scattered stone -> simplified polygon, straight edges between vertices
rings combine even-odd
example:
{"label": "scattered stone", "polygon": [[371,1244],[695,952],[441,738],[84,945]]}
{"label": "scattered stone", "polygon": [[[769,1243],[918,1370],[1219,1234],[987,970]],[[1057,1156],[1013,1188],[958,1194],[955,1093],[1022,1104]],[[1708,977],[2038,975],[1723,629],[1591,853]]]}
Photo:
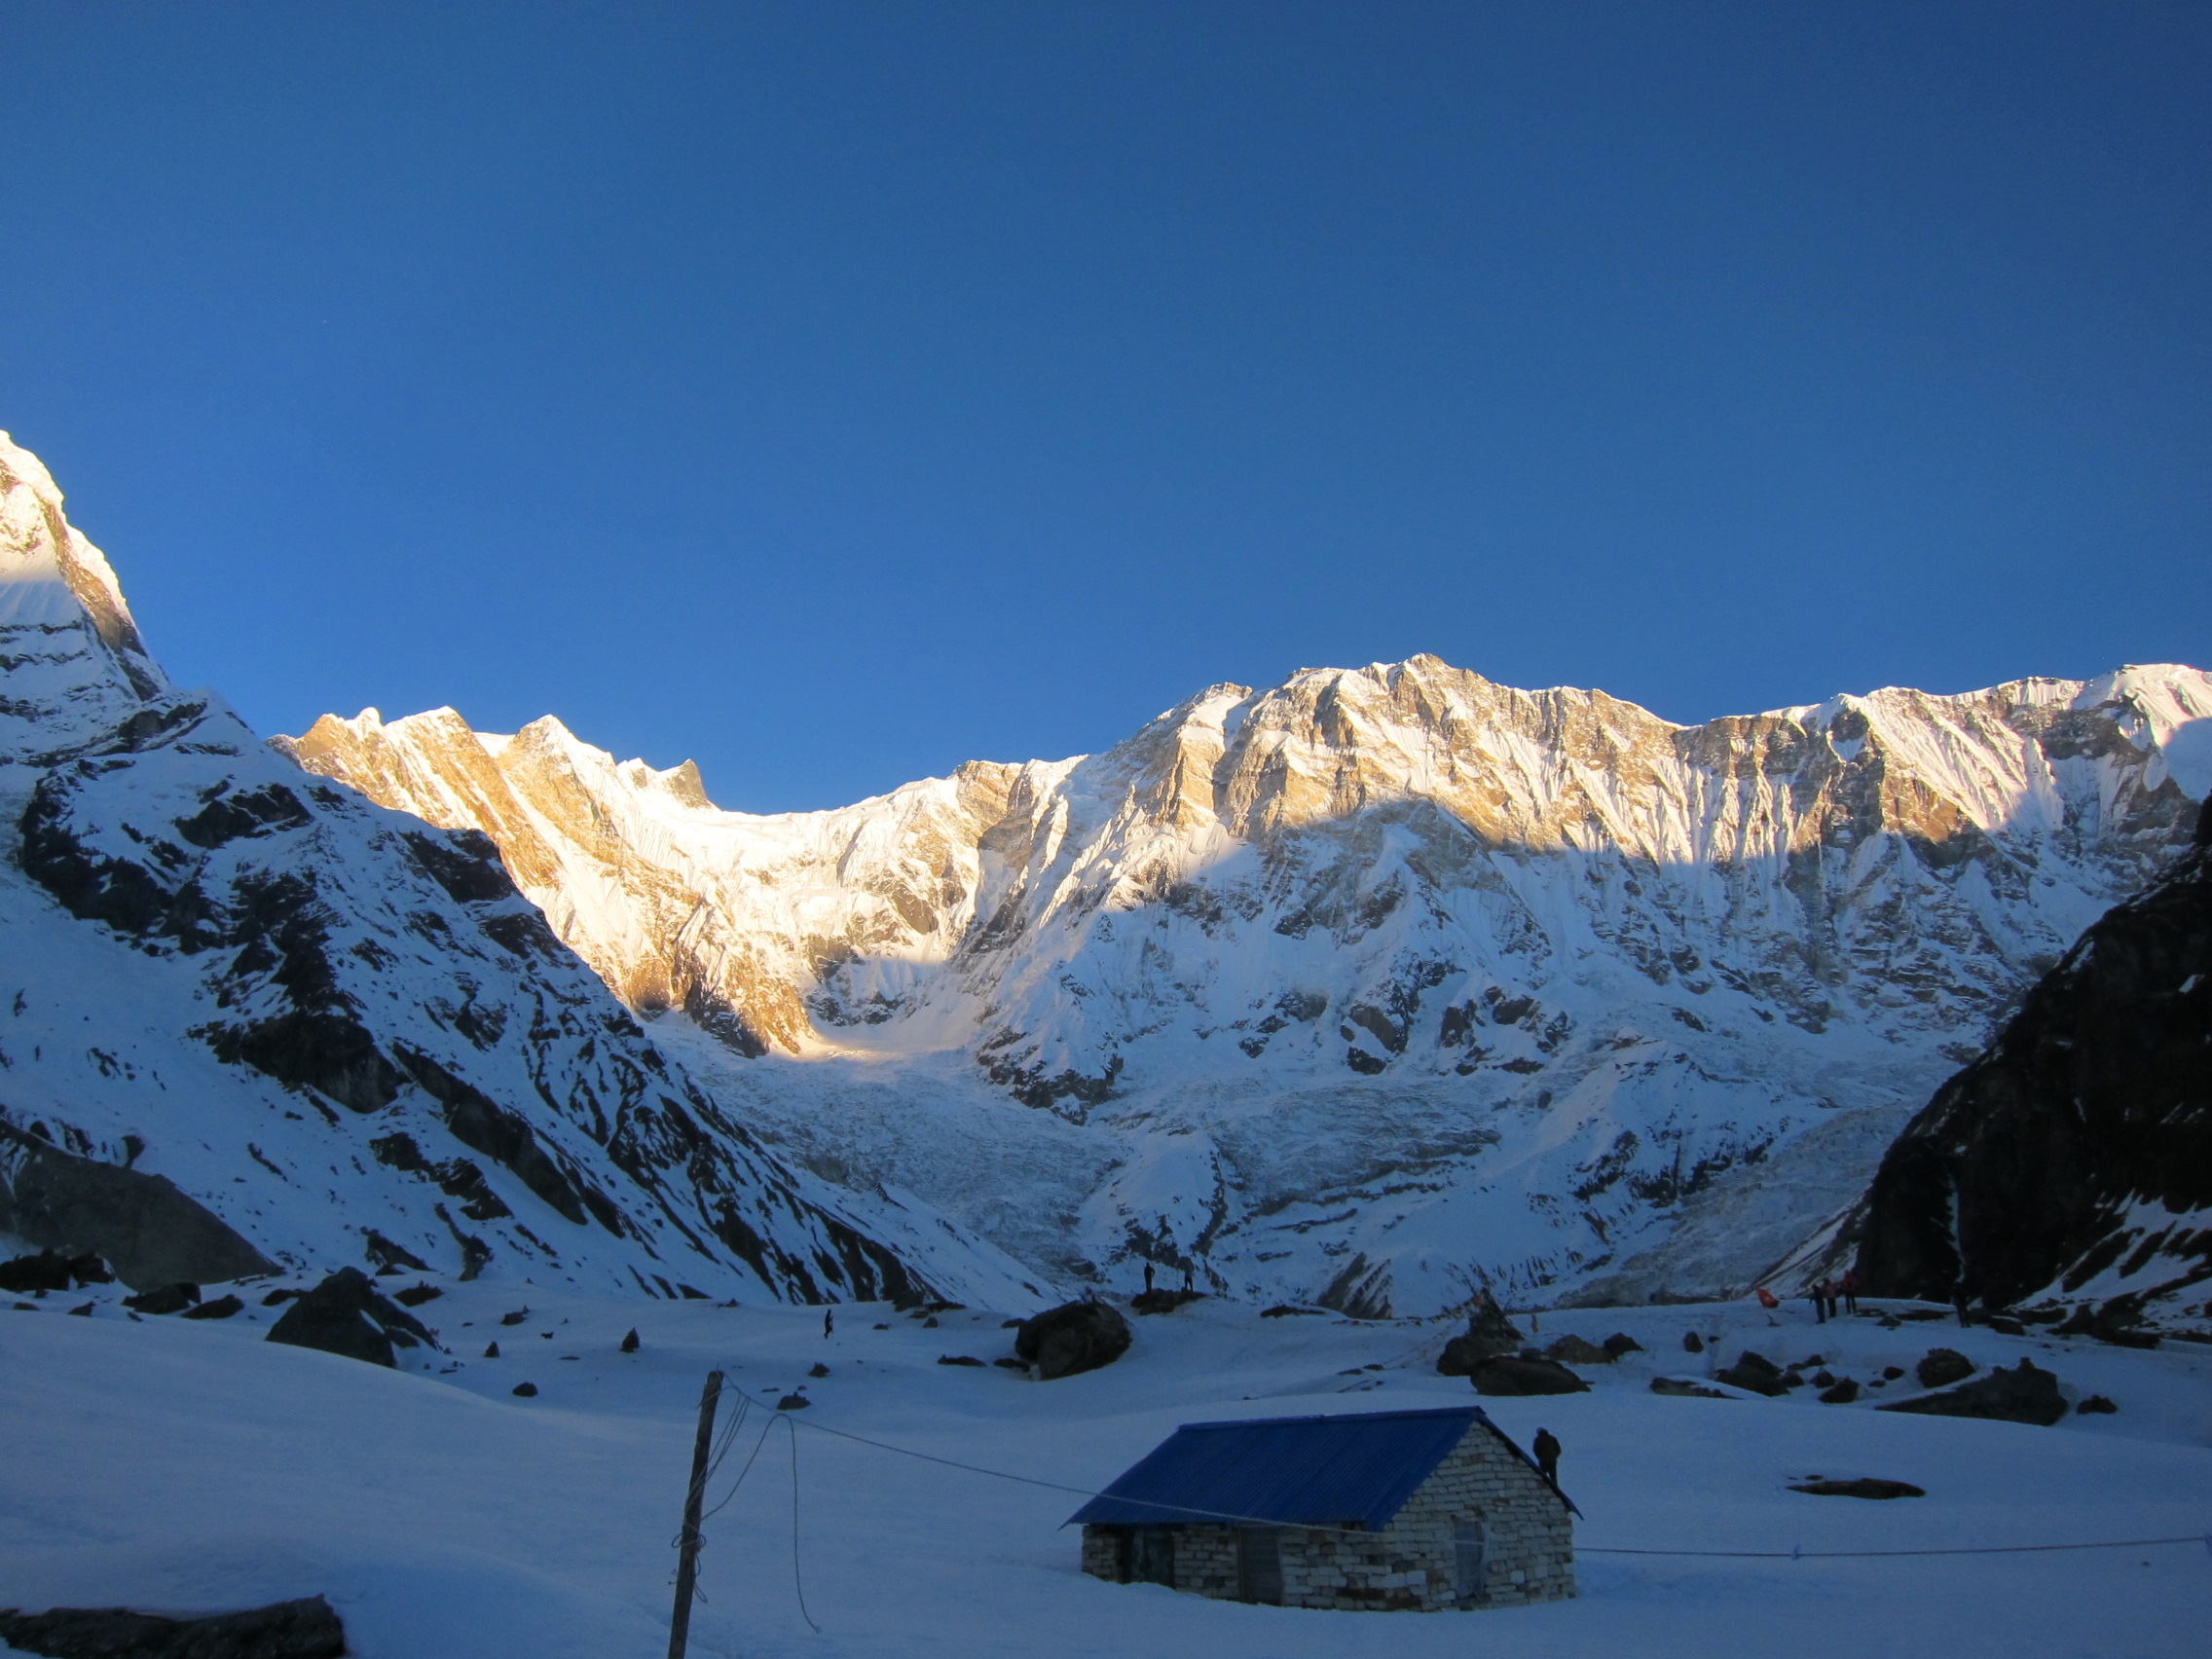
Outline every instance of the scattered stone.
{"label": "scattered stone", "polygon": [[1903,1368],[1895,1365],[1885,1366],[1882,1374],[1884,1381],[1895,1381],[1902,1377],[1906,1374]]}
{"label": "scattered stone", "polygon": [[530,1398],[536,1397],[539,1391],[535,1383],[528,1382],[524,1382],[516,1385],[511,1391],[513,1395],[517,1397]]}
{"label": "scattered stone", "polygon": [[1853,1379],[1842,1379],[1823,1390],[1817,1397],[1823,1403],[1836,1405],[1852,1403],[1858,1399],[1861,1385]]}
{"label": "scattered stone", "polygon": [[1961,1353],[1945,1347],[1932,1348],[1914,1367],[1917,1382],[1925,1388],[1939,1388],[1960,1382],[1972,1375],[1977,1367]]}
{"label": "scattered stone", "polygon": [[228,1294],[218,1299],[202,1303],[185,1310],[181,1316],[188,1320],[215,1320],[229,1318],[243,1310],[244,1304],[236,1294]]}
{"label": "scattered stone", "polygon": [[937,1361],[938,1365],[965,1367],[985,1368],[985,1362],[977,1358],[963,1355],[940,1356]]}
{"label": "scattered stone", "polygon": [[2048,1426],[2063,1419],[2068,1410],[2054,1374],[2037,1367],[2024,1357],[2013,1370],[1999,1369],[1959,1387],[1877,1407],[1881,1411],[2005,1420]]}
{"label": "scattered stone", "polygon": [[[887,1331],[892,1327],[887,1323],[876,1323],[871,1328],[876,1331]],[[1009,1321],[1010,1324],[1018,1325],[1019,1321]]]}
{"label": "scattered stone", "polygon": [[1925,1490],[1905,1482],[1879,1478],[1865,1477],[1851,1480],[1814,1479],[1788,1487],[1790,1491],[1813,1495],[1832,1495],[1880,1500],[1926,1495]]}
{"label": "scattered stone", "polygon": [[924,1318],[922,1324],[924,1329],[935,1329],[940,1327],[940,1320],[934,1314]]}
{"label": "scattered stone", "polygon": [[497,1359],[500,1357],[499,1346],[497,1341],[489,1343],[483,1356],[486,1359]]}
{"label": "scattered stone", "polygon": [[94,1304],[89,1302],[80,1306],[69,1309],[68,1313],[73,1316],[92,1316],[94,1311]]}
{"label": "scattered stone", "polygon": [[1523,1396],[1563,1394],[1589,1390],[1589,1383],[1563,1365],[1550,1359],[1498,1356],[1482,1360],[1470,1375],[1475,1391],[1486,1396]]}
{"label": "scattered stone", "polygon": [[1636,1340],[1624,1333],[1617,1332],[1604,1339],[1603,1346],[1616,1361],[1626,1353],[1645,1351]]}
{"label": "scattered stone", "polygon": [[1744,1350],[1734,1366],[1716,1373],[1715,1380],[1733,1386],[1770,1397],[1780,1396],[1788,1391],[1788,1385],[1781,1370],[1763,1356],[1752,1350]]}
{"label": "scattered stone", "polygon": [[1817,1353],[1792,1364],[1791,1369],[1803,1370],[1809,1368],[1817,1368],[1825,1366],[1827,1362],[1825,1354]]}
{"label": "scattered stone", "polygon": [[340,1269],[294,1302],[268,1332],[268,1342],[303,1346],[389,1367],[394,1365],[393,1346],[435,1346],[426,1327],[376,1290],[372,1279],[356,1268]]}
{"label": "scattered stone", "polygon": [[992,1364],[997,1367],[1019,1371],[1026,1373],[1029,1369],[1027,1363],[1016,1357],[1005,1356],[994,1360]]}
{"label": "scattered stone", "polygon": [[420,1282],[415,1285],[394,1293],[392,1300],[402,1306],[410,1308],[418,1307],[439,1298],[444,1294],[442,1288]]}
{"label": "scattered stone", "polygon": [[1121,1358],[1134,1340],[1127,1322],[1117,1309],[1101,1302],[1078,1302],[1065,1304],[1027,1320],[1019,1327],[1015,1339],[1015,1354],[1035,1367],[1039,1381],[1050,1381],[1100,1368]]}
{"label": "scattered stone", "polygon": [[1693,1331],[1685,1334],[1682,1340],[1682,1346],[1685,1351],[1693,1354],[1702,1352],[1705,1347],[1705,1343],[1698,1333]]}
{"label": "scattered stone", "polygon": [[268,1308],[276,1307],[304,1295],[304,1291],[293,1288],[280,1288],[271,1290],[261,1298],[261,1306]]}
{"label": "scattered stone", "polygon": [[125,1298],[125,1306],[141,1313],[159,1315],[173,1314],[197,1304],[201,1299],[198,1285],[187,1282],[178,1282],[148,1290],[140,1294]]}
{"label": "scattered stone", "polygon": [[1904,1310],[1899,1316],[1902,1320],[1920,1322],[1949,1320],[1955,1316],[1954,1312],[1946,1309],[1919,1309]]}
{"label": "scattered stone", "polygon": [[526,1307],[502,1315],[499,1322],[503,1326],[519,1326],[524,1322],[529,1313],[530,1309]]}
{"label": "scattered stone", "polygon": [[325,1600],[318,1596],[246,1611],[187,1619],[162,1617],[117,1608],[93,1609],[56,1608],[35,1615],[0,1609],[0,1636],[13,1649],[55,1659],[340,1659],[347,1651],[343,1625]]}
{"label": "scattered stone", "polygon": [[817,1361],[810,1369],[808,1374],[810,1378],[819,1379],[826,1378],[830,1375],[830,1369],[825,1363]]}
{"label": "scattered stone", "polygon": [[1286,1305],[1278,1305],[1263,1310],[1260,1316],[1264,1318],[1276,1318],[1288,1316],[1329,1316],[1329,1310],[1320,1309]]}
{"label": "scattered stone", "polygon": [[806,1409],[812,1404],[802,1393],[793,1392],[784,1395],[779,1399],[776,1409],[780,1412]]}
{"label": "scattered stone", "polygon": [[624,1353],[637,1353],[641,1346],[640,1334],[636,1328],[632,1328],[621,1341],[618,1350]]}
{"label": "scattered stone", "polygon": [[2026,1334],[2026,1325],[2020,1319],[2000,1315],[1994,1315],[1987,1322],[1990,1328],[1997,1333],[2020,1338]]}
{"label": "scattered stone", "polygon": [[1611,1364],[1618,1357],[1610,1348],[1591,1343],[1578,1336],[1569,1334],[1559,1337],[1543,1352],[1542,1357],[1569,1365]]}
{"label": "scattered stone", "polygon": [[[1020,1318],[1009,1318],[1002,1321],[1000,1329],[1018,1329],[1023,1322]],[[883,1329],[888,1327],[877,1325],[876,1329]]]}
{"label": "scattered stone", "polygon": [[1825,1389],[1833,1386],[1837,1381],[1833,1374],[1824,1368],[1817,1373],[1811,1380],[1812,1384],[1817,1387]]}
{"label": "scattered stone", "polygon": [[2111,1399],[2100,1394],[2092,1394],[2080,1402],[2076,1408],[2077,1415],[2103,1415],[2116,1414],[2119,1408]]}
{"label": "scattered stone", "polygon": [[1734,1398],[1720,1390],[1693,1382],[1681,1379],[1661,1377],[1653,1379],[1650,1383],[1650,1391],[1658,1395],[1674,1397],[1694,1397],[1717,1399]]}

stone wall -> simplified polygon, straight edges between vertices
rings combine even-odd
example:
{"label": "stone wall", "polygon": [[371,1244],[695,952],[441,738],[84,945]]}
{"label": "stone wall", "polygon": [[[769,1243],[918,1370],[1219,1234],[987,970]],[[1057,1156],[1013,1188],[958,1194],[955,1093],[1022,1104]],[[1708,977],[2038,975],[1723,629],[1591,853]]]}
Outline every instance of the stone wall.
{"label": "stone wall", "polygon": [[[1574,1597],[1571,1517],[1560,1495],[1493,1430],[1477,1421],[1381,1532],[1288,1527],[1279,1530],[1284,1605],[1349,1610],[1441,1610],[1457,1605],[1456,1522],[1479,1519],[1486,1531],[1485,1592],[1478,1608],[1520,1605]],[[1239,1529],[1219,1525],[1193,1525],[1174,1529],[1174,1589],[1226,1601],[1239,1598]],[[1110,1581],[1121,1576],[1121,1530],[1093,1526],[1084,1529],[1082,1570]]]}

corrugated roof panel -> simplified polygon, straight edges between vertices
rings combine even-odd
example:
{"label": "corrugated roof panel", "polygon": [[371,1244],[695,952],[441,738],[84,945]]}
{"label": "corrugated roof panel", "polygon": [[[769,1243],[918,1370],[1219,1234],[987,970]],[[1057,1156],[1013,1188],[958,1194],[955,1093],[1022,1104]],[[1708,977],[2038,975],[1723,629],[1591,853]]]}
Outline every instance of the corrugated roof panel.
{"label": "corrugated roof panel", "polygon": [[1116,1525],[1237,1520],[1306,1526],[1382,1529],[1476,1421],[1489,1422],[1480,1409],[1471,1407],[1186,1424],[1070,1519],[1072,1523]]}

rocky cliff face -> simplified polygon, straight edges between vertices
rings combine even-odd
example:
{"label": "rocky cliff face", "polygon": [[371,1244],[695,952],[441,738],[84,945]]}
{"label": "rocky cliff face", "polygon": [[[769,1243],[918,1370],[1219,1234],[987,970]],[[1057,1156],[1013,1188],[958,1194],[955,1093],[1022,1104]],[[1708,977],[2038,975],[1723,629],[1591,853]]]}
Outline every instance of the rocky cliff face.
{"label": "rocky cliff face", "polygon": [[210,694],[175,691],[146,653],[105,559],[64,521],[60,496],[35,460],[0,436],[0,1221],[30,1232],[98,1166],[129,1164],[202,1204],[263,1256],[304,1267],[393,1262],[556,1277],[646,1294],[838,1299],[962,1283],[1019,1297],[1012,1263],[961,1241],[925,1211],[885,1198],[864,1226],[818,1178],[785,1167],[670,1061],[516,891],[492,840],[382,809],[273,755]]}
{"label": "rocky cliff face", "polygon": [[2212,810],[2200,821],[2195,845],[2161,881],[2104,916],[2035,988],[1988,1051],[1944,1085],[1885,1156],[1855,1226],[1861,1275],[1881,1292],[1947,1300],[1957,1291],[1992,1308],[2052,1298],[2081,1303],[2094,1327],[2115,1329],[2207,1310],[2190,1306],[2212,1277]]}
{"label": "rocky cliff face", "polygon": [[1214,686],[1105,754],[1065,762],[974,765],[835,812],[757,818],[707,806],[692,773],[617,763],[546,719],[510,738],[476,735],[451,710],[393,721],[326,718],[288,746],[304,765],[442,824],[489,832],[555,928],[641,1011],[682,1010],[722,1041],[685,1048],[692,1063],[821,1171],[911,1188],[1029,1259],[1110,1280],[1134,1279],[1140,1258],[1196,1266],[1219,1289],[1408,1312],[1457,1299],[1470,1272],[1519,1294],[1629,1296],[1745,1283],[1856,1194],[1897,1127],[2098,913],[2177,857],[2212,774],[2212,680],[2190,668],[2126,669],[2092,682],[2027,681],[1955,697],[1897,689],[1685,728],[1595,691],[1519,692],[1425,657],[1355,671],[1309,670],[1270,690]]}

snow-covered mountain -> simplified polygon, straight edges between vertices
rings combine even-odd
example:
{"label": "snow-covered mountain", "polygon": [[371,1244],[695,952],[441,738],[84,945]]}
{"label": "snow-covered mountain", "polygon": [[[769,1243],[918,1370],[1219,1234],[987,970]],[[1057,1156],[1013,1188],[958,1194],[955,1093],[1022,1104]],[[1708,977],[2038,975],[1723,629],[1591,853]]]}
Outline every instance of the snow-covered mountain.
{"label": "snow-covered mountain", "polygon": [[483,829],[559,934],[642,1014],[686,1013],[656,1027],[722,1095],[831,1178],[908,1187],[1028,1261],[1122,1283],[1149,1257],[1232,1293],[1425,1312],[1479,1273],[1522,1295],[1637,1298],[1745,1283],[1859,1193],[1895,1131],[2098,913],[2154,878],[2185,845],[2212,772],[2212,678],[2189,667],[2127,668],[2088,683],[2034,679],[1954,697],[1893,689],[1684,728],[1599,692],[1512,690],[1428,657],[1358,670],[1305,670],[1272,690],[1212,686],[1103,755],[1051,763],[976,763],[838,811],[761,817],[716,810],[694,770],[620,763],[545,719],[509,737],[475,733],[450,709],[394,720],[325,718],[286,747],[307,766],[447,827]]}
{"label": "snow-covered mountain", "polygon": [[381,809],[274,755],[213,695],[175,689],[145,650],[107,561],[62,516],[61,498],[38,461],[0,437],[0,1224],[40,1243],[107,1239],[107,1254],[177,1260],[135,1235],[176,1222],[169,1184],[229,1227],[223,1260],[328,1268],[367,1260],[569,1281],[600,1291],[814,1301],[943,1288],[1024,1300],[1019,1269],[919,1205],[873,1194],[861,1220],[842,1194],[768,1153],[668,1058],[516,892],[491,841]]}

